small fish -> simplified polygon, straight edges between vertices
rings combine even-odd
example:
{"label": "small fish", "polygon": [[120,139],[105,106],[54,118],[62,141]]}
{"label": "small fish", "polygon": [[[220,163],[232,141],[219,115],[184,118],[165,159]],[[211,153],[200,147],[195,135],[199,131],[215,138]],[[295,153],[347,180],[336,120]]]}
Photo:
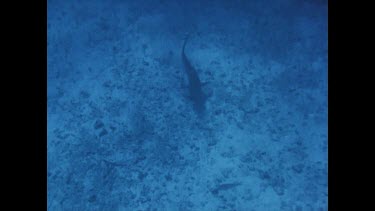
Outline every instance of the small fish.
{"label": "small fish", "polygon": [[215,188],[211,191],[214,195],[217,195],[219,191],[226,191],[226,190],[234,188],[238,186],[239,185],[241,185],[241,183],[237,182],[235,183],[228,183],[222,184]]}

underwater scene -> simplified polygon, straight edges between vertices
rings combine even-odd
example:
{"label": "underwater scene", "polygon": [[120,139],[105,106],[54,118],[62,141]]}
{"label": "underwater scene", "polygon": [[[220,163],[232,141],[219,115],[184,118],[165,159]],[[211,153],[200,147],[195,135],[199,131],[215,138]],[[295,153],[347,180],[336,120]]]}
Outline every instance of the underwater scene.
{"label": "underwater scene", "polygon": [[328,210],[328,48],[328,4],[326,0],[70,0],[47,0],[47,206],[47,210],[108,211],[322,211]]}

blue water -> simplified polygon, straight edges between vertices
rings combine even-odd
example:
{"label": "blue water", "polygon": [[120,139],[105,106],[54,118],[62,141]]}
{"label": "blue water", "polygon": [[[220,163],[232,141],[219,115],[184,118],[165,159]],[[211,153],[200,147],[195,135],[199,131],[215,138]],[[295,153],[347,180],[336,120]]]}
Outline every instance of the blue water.
{"label": "blue water", "polygon": [[[214,1],[192,0],[188,1],[166,0],[92,0],[82,1],[48,0],[48,146],[48,210],[131,210],[191,211],[220,210],[256,211],[269,210],[327,210],[327,2],[323,0],[230,0]],[[189,95],[188,80],[181,57],[182,45],[187,34],[191,34],[185,49],[186,55],[199,77],[206,99],[203,115],[194,110],[194,102]]]}

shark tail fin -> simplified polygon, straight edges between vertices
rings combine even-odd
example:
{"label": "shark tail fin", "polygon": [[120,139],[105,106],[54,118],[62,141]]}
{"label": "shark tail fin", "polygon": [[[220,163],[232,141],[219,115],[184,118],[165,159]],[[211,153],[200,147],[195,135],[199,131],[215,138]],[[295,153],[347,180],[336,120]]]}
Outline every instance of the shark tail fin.
{"label": "shark tail fin", "polygon": [[183,46],[182,51],[184,54],[186,44],[188,40],[190,37],[191,33],[189,31],[185,36]]}

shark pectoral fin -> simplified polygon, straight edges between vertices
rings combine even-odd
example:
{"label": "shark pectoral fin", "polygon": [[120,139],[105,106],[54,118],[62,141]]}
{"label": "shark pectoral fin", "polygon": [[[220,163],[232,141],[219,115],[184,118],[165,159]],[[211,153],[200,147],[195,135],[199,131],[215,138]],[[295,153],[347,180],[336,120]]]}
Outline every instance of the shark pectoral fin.
{"label": "shark pectoral fin", "polygon": [[213,93],[213,91],[212,90],[208,90],[205,92],[204,93],[205,100],[206,100],[211,97],[212,97]]}
{"label": "shark pectoral fin", "polygon": [[213,94],[213,88],[214,87],[210,86],[203,87],[204,86],[210,83],[211,82],[204,82],[203,84],[202,82],[202,88],[205,88],[203,89],[202,90],[206,99],[212,96]]}
{"label": "shark pectoral fin", "polygon": [[184,93],[182,94],[183,98],[184,98],[189,101],[192,99],[190,95],[188,93]]}
{"label": "shark pectoral fin", "polygon": [[210,83],[208,82],[205,82],[201,83],[202,87],[204,87]]}

